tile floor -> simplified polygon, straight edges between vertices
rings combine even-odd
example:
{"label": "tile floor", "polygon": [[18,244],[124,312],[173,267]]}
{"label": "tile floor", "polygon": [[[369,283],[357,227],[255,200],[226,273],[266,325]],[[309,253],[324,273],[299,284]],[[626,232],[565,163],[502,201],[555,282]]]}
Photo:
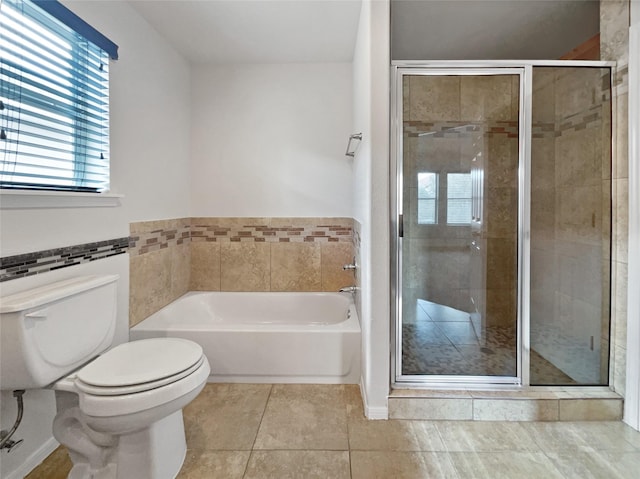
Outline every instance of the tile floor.
{"label": "tile floor", "polygon": [[[430,421],[408,420],[369,421],[364,418],[358,386],[349,385],[284,385],[208,384],[203,391],[184,411],[188,451],[179,479],[319,478],[388,479],[455,478],[528,479],[579,478],[626,479],[637,478],[640,467],[640,434],[620,422],[502,422]],[[64,479],[71,466],[66,451],[58,449],[26,479]]]}
{"label": "tile floor", "polygon": [[[515,328],[503,327],[485,327],[484,338],[479,338],[470,318],[469,313],[418,298],[408,313],[409,322],[403,322],[402,349],[402,372],[406,375],[460,375],[483,376],[516,376],[516,354],[517,338]],[[577,383],[532,349],[530,361],[530,371],[532,384],[543,385],[569,385]]]}

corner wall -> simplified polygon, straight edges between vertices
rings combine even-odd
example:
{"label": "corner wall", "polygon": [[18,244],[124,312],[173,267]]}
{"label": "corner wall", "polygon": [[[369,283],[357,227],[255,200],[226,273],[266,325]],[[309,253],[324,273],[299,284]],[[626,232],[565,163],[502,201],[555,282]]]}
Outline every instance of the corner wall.
{"label": "corner wall", "polygon": [[389,42],[390,26],[390,2],[386,0],[378,1],[364,0],[362,8],[353,65],[354,73],[354,132],[362,132],[363,138],[354,159],[354,213],[360,240],[360,291],[358,298],[361,305],[362,353],[362,372],[361,389],[365,405],[365,413],[369,419],[386,419],[388,415],[387,397],[389,393],[390,373],[390,308],[389,193],[389,110],[390,46]]}

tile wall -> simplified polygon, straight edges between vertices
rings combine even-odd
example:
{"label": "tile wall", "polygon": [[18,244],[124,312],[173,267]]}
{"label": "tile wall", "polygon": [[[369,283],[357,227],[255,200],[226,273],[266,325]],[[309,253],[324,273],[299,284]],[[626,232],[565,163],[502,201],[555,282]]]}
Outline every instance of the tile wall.
{"label": "tile wall", "polygon": [[607,384],[608,376],[609,335],[611,210],[611,105],[610,71],[606,68],[533,67],[533,80],[531,230],[531,347],[538,353],[576,381],[583,384]]}
{"label": "tile wall", "polygon": [[628,97],[629,21],[629,0],[605,0],[600,2],[601,59],[618,62],[614,72],[612,102],[615,124],[612,152],[613,163],[612,176],[613,206],[612,211],[613,226],[612,265],[611,350],[610,373],[614,390],[623,396],[625,395],[626,365],[627,300],[628,228],[629,201],[628,194]]}
{"label": "tile wall", "polygon": [[221,218],[207,217],[131,223],[132,242],[131,264],[130,325],[134,325],[183,294],[190,290],[209,291],[338,291],[341,287],[354,285],[353,271],[343,271],[342,266],[353,261],[354,249],[353,220],[349,218]]}

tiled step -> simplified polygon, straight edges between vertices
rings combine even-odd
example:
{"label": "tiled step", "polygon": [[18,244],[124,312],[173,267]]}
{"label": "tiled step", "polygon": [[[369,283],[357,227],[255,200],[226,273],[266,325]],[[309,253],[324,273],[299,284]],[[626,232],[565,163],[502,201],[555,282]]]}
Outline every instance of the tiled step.
{"label": "tiled step", "polygon": [[393,389],[389,399],[389,419],[509,421],[595,421],[621,420],[623,409],[623,398],[605,387],[537,387],[524,390],[483,390]]}

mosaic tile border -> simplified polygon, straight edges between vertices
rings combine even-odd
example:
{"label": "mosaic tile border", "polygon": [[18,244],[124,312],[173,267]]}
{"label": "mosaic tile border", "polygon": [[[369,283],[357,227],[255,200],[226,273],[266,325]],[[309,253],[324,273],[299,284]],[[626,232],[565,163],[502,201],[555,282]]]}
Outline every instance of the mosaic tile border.
{"label": "mosaic tile border", "polygon": [[0,258],[0,282],[21,278],[93,261],[121,254],[127,253],[131,242],[129,237],[123,237],[114,239],[97,242],[88,243],[53,249],[11,256]]}
{"label": "mosaic tile border", "polygon": [[190,225],[184,225],[176,227],[169,227],[166,229],[156,229],[146,232],[131,233],[131,255],[136,256],[178,245],[187,244],[191,241]]}
{"label": "mosaic tile border", "polygon": [[352,227],[337,224],[299,225],[274,226],[266,225],[243,224],[238,226],[227,226],[223,224],[207,225],[191,224],[191,240],[195,242],[199,241],[216,242],[265,242],[269,243],[288,242],[352,242]]}
{"label": "mosaic tile border", "polygon": [[[227,218],[205,217],[176,220],[159,221],[131,223],[131,257],[191,242],[244,242],[267,243],[353,242],[353,220],[349,218],[293,218],[284,220],[280,218],[251,218],[231,217]],[[145,225],[152,225],[150,231],[144,231]],[[176,221],[183,223],[176,226]]]}

